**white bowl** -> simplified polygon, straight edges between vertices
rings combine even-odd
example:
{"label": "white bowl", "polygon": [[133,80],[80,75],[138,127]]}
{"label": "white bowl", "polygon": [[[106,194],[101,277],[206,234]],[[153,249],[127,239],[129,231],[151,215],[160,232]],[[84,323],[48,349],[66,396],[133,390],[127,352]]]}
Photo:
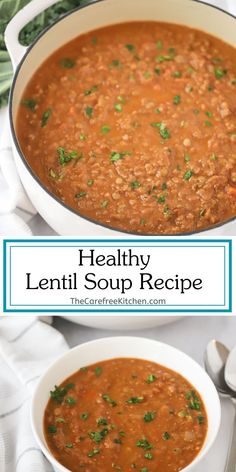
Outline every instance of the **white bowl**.
{"label": "white bowl", "polygon": [[182,472],[189,472],[193,470],[196,464],[200,462],[207,453],[215,441],[219,428],[221,416],[221,410],[219,398],[216,390],[211,380],[202,368],[192,359],[180,351],[166,344],[143,338],[130,337],[115,337],[100,339],[80,345],[69,351],[58,359],[47,371],[40,380],[37,386],[32,400],[31,419],[33,431],[37,442],[45,455],[57,472],[69,472],[69,470],[58,462],[53,456],[49,450],[46,443],[43,430],[43,421],[44,413],[49,397],[49,392],[54,385],[58,385],[64,380],[75,372],[81,367],[105,360],[120,357],[131,357],[153,361],[173,370],[180,374],[190,382],[199,393],[203,399],[208,417],[208,430],[206,439],[202,449],[194,461],[182,470]]}
{"label": "white bowl", "polygon": [[64,315],[63,318],[67,319],[72,322],[93,328],[101,329],[116,330],[139,330],[151,328],[168,324],[182,318],[177,316],[170,316],[166,315],[162,316],[137,316],[135,313],[135,316],[91,316],[69,315]]}

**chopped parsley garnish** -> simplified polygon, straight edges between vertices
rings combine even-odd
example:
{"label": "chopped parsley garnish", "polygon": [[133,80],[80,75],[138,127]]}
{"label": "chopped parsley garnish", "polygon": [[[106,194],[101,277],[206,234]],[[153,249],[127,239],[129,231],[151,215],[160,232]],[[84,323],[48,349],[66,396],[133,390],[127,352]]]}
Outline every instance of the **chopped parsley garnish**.
{"label": "chopped parsley garnish", "polygon": [[173,55],[161,55],[157,57],[156,60],[157,62],[161,63],[173,60]]}
{"label": "chopped parsley garnish", "polygon": [[69,443],[66,444],[65,447],[70,449],[73,448],[73,444],[69,442]]}
{"label": "chopped parsley garnish", "polygon": [[151,125],[153,127],[158,127],[159,129],[160,136],[164,139],[169,139],[171,137],[170,132],[164,123],[160,122],[152,122]]}
{"label": "chopped parsley garnish", "polygon": [[122,104],[120,103],[115,103],[114,108],[117,112],[122,112],[123,110]]}
{"label": "chopped parsley garnish", "polygon": [[95,374],[98,378],[102,373],[103,371],[102,367],[98,366],[95,368]]}
{"label": "chopped parsley garnish", "polygon": [[115,438],[113,442],[116,444],[122,444],[122,442],[120,438]]}
{"label": "chopped parsley garnish", "polygon": [[165,203],[166,199],[166,196],[165,195],[161,195],[158,197],[154,195],[153,197],[157,202],[161,204]]}
{"label": "chopped parsley garnish", "polygon": [[205,126],[210,127],[214,126],[213,125],[211,121],[207,120],[205,122]]}
{"label": "chopped parsley garnish", "polygon": [[177,78],[181,78],[182,76],[182,72],[178,71],[174,71],[172,74],[172,77]]}
{"label": "chopped parsley garnish", "polygon": [[98,89],[98,86],[96,85],[92,86],[91,88],[84,91],[84,95],[86,96],[90,95]]}
{"label": "chopped parsley garnish", "polygon": [[200,411],[201,409],[201,402],[197,395],[196,394],[193,390],[186,393],[186,399],[190,401],[189,402],[188,407],[193,410]]}
{"label": "chopped parsley garnish", "polygon": [[154,412],[146,412],[143,418],[146,423],[150,422],[154,420],[156,416],[156,413]]}
{"label": "chopped parsley garnish", "polygon": [[152,449],[153,447],[146,438],[142,438],[144,439],[139,440],[136,442],[136,446],[142,448],[146,451]]}
{"label": "chopped parsley garnish", "polygon": [[110,158],[111,162],[115,162],[121,159],[127,155],[129,155],[132,153],[128,152],[121,152],[121,153],[114,151],[112,151],[111,154]]}
{"label": "chopped parsley garnish", "polygon": [[209,111],[206,111],[205,113],[206,117],[207,115],[210,119],[213,115],[213,113]]}
{"label": "chopped parsley garnish", "polygon": [[176,105],[180,104],[181,100],[181,96],[180,95],[176,95],[173,100],[173,103]]}
{"label": "chopped parsley garnish", "polygon": [[185,154],[185,155],[184,159],[187,164],[191,159],[191,156],[189,154]]}
{"label": "chopped parsley garnish", "polygon": [[94,180],[93,179],[89,179],[87,182],[87,184],[90,188],[94,183]]}
{"label": "chopped parsley garnish", "polygon": [[199,425],[200,425],[204,424],[205,420],[205,419],[202,415],[198,415],[200,416],[197,416],[197,420]]}
{"label": "chopped parsley garnish", "polygon": [[212,161],[216,161],[218,159],[215,153],[213,153],[210,157],[210,158]]}
{"label": "chopped parsley garnish", "polygon": [[118,60],[116,59],[112,61],[109,66],[110,69],[115,68],[121,68],[121,62]]}
{"label": "chopped parsley garnish", "polygon": [[100,449],[98,448],[96,448],[91,451],[87,453],[88,457],[92,457],[100,453]]}
{"label": "chopped parsley garnish", "polygon": [[187,181],[190,180],[193,175],[194,174],[192,170],[191,171],[190,169],[186,171],[183,177],[183,179]]}
{"label": "chopped parsley garnish", "polygon": [[147,467],[144,467],[140,469],[140,472],[149,472]]}
{"label": "chopped parsley garnish", "polygon": [[154,71],[157,76],[159,76],[161,73],[161,69],[159,68],[155,68]]}
{"label": "chopped parsley garnish", "polygon": [[130,397],[127,401],[126,399],[126,403],[131,404],[135,404],[142,403],[144,401],[144,397],[142,396],[138,397]]}
{"label": "chopped parsley garnish", "polygon": [[167,184],[164,182],[161,187],[163,191],[166,190],[167,190]]}
{"label": "chopped parsley garnish", "polygon": [[65,419],[61,417],[59,417],[55,419],[56,423],[65,423]]}
{"label": "chopped parsley garnish", "polygon": [[135,180],[130,183],[131,189],[135,190],[136,189],[137,189],[142,185],[136,180]]}
{"label": "chopped parsley garnish", "polygon": [[80,419],[82,419],[84,421],[88,419],[89,415],[87,412],[82,412],[84,413],[80,414]]}
{"label": "chopped parsley garnish", "polygon": [[149,460],[152,460],[153,458],[153,454],[151,453],[145,453],[144,457]]}
{"label": "chopped parsley garnish", "polygon": [[113,468],[120,471],[122,470],[122,467],[119,466],[114,463],[112,463],[112,468]]}
{"label": "chopped parsley garnish", "polygon": [[75,195],[75,198],[79,199],[84,198],[87,194],[87,192],[83,191],[80,192]]}
{"label": "chopped parsley garnish", "polygon": [[62,166],[66,165],[68,163],[73,159],[81,159],[83,156],[83,154],[78,155],[78,152],[76,151],[68,151],[64,148],[62,147],[58,147],[57,150],[57,152],[59,156],[59,161]]}
{"label": "chopped parsley garnish", "polygon": [[57,403],[59,404],[63,402],[64,397],[66,396],[68,392],[66,388],[65,387],[61,387],[55,386],[53,391],[50,391],[50,395],[53,400]]}
{"label": "chopped parsley garnish", "polygon": [[214,71],[216,79],[220,80],[221,79],[226,76],[227,72],[227,70],[223,70],[222,68],[215,68]]}
{"label": "chopped parsley garnish", "polygon": [[102,125],[101,132],[104,134],[108,134],[109,133],[111,129],[110,126],[106,125],[104,125],[103,127]]}
{"label": "chopped parsley garnish", "polygon": [[43,113],[41,121],[41,127],[45,127],[52,113],[52,110],[53,109],[49,108]]}
{"label": "chopped parsley garnish", "polygon": [[185,410],[181,410],[178,412],[178,416],[182,418],[189,416],[187,411]]}
{"label": "chopped parsley garnish", "polygon": [[135,46],[132,44],[126,44],[125,46],[127,50],[131,52],[135,51]]}
{"label": "chopped parsley garnish", "polygon": [[165,205],[164,210],[163,208],[163,213],[165,217],[168,217],[170,215],[171,211],[169,207],[167,206],[169,205]]}
{"label": "chopped parsley garnish", "polygon": [[86,139],[86,135],[81,133],[79,137],[81,141],[85,141]]}
{"label": "chopped parsley garnish", "polygon": [[88,105],[85,109],[85,113],[88,118],[91,118],[93,115],[93,107],[89,106]]}
{"label": "chopped parsley garnish", "polygon": [[117,406],[117,402],[111,399],[111,397],[107,394],[103,394],[102,396],[103,400],[110,404],[113,407]]}
{"label": "chopped parsley garnish", "polygon": [[160,40],[159,39],[156,43],[156,45],[157,49],[161,50],[163,47],[163,42]]}
{"label": "chopped parsley garnish", "polygon": [[103,430],[96,432],[90,432],[89,435],[90,439],[94,440],[96,443],[100,443],[106,436],[108,434],[108,430],[109,429],[105,428]]}
{"label": "chopped parsley garnish", "polygon": [[149,79],[151,76],[151,72],[149,71],[145,71],[143,75],[146,79]]}
{"label": "chopped parsley garnish", "polygon": [[53,425],[49,425],[51,426],[48,426],[48,432],[51,434],[56,434],[57,432],[57,427]]}
{"label": "chopped parsley garnish", "polygon": [[76,404],[76,400],[72,397],[70,396],[69,395],[66,399],[67,404],[71,406],[74,406]]}
{"label": "chopped parsley garnish", "polygon": [[149,384],[153,383],[157,378],[155,375],[151,374],[147,377],[146,383],[147,382]]}
{"label": "chopped parsley garnish", "polygon": [[109,201],[107,200],[103,200],[101,203],[101,207],[103,208],[107,208],[108,204],[109,206]]}
{"label": "chopped parsley garnish", "polygon": [[206,212],[206,209],[201,209],[199,212],[199,216],[202,217],[204,217]]}
{"label": "chopped parsley garnish", "polygon": [[168,432],[164,432],[162,436],[163,440],[165,440],[165,441],[170,439],[171,437],[169,433]]}
{"label": "chopped parsley garnish", "polygon": [[65,59],[61,59],[60,63],[61,67],[70,69],[74,67],[76,64],[75,60],[74,60],[70,58],[63,58]]}
{"label": "chopped parsley garnish", "polygon": [[21,103],[23,105],[28,108],[33,112],[35,112],[35,109],[37,104],[36,100],[32,99],[23,99]]}
{"label": "chopped parsley garnish", "polygon": [[105,425],[105,427],[108,423],[106,419],[101,417],[99,419],[98,417],[97,424],[100,425]]}
{"label": "chopped parsley garnish", "polygon": [[62,174],[61,176],[55,172],[51,167],[49,170],[49,176],[53,178],[54,179],[58,179],[58,180],[62,178]]}

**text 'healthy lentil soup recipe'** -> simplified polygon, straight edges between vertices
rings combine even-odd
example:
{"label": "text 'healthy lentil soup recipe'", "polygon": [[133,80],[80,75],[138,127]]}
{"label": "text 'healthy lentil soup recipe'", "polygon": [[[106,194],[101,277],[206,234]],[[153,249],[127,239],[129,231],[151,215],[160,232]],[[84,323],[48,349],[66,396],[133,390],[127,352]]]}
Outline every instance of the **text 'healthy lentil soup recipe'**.
{"label": "text 'healthy lentil soup recipe'", "polygon": [[17,133],[20,145],[28,163],[45,187],[69,207],[81,215],[106,226],[123,231],[153,235],[186,233],[208,229],[236,216],[236,107],[232,98],[236,92],[236,49],[209,34],[183,26],[149,21],[120,24],[106,27],[80,36],[61,48],[48,58],[36,72],[24,92],[18,112]]}

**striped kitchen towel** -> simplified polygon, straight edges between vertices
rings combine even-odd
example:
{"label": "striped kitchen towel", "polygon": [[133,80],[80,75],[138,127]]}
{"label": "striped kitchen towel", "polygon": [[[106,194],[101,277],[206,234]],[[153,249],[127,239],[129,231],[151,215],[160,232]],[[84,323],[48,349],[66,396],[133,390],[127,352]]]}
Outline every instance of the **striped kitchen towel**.
{"label": "striped kitchen towel", "polygon": [[51,317],[40,319],[36,317],[18,317],[10,318],[0,317],[0,324],[0,472],[50,472],[54,470],[43,455],[33,436],[30,421],[30,405],[32,393],[39,378],[56,358],[68,349],[66,342],[63,336],[51,326]]}

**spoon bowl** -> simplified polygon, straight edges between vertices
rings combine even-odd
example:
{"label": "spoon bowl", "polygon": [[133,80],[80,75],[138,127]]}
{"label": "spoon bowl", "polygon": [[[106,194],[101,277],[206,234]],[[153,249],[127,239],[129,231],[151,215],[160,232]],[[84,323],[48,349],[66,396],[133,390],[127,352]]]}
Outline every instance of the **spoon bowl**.
{"label": "spoon bowl", "polygon": [[227,359],[225,367],[225,379],[228,386],[228,387],[236,393],[236,345],[229,354],[227,358]]}
{"label": "spoon bowl", "polygon": [[231,397],[235,396],[235,392],[230,388],[225,379],[225,365],[227,361],[229,354],[229,350],[223,344],[215,340],[211,340],[208,345],[205,352],[204,359],[205,368],[208,374],[215,385],[219,393],[224,396]]}

